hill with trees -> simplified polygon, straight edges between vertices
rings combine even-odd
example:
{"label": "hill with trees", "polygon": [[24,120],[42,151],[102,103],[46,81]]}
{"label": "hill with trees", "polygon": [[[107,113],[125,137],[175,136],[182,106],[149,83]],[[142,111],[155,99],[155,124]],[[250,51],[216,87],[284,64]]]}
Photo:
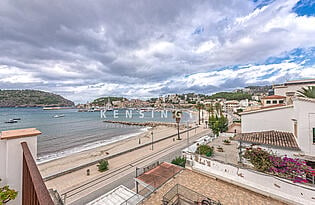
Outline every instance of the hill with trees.
{"label": "hill with trees", "polygon": [[92,103],[93,104],[99,106],[103,106],[108,102],[108,98],[111,102],[116,101],[123,101],[127,100],[125,101],[129,100],[127,98],[119,97],[113,97],[107,96],[109,97],[103,97],[95,99]]}
{"label": "hill with trees", "polygon": [[59,95],[47,92],[36,90],[0,90],[0,107],[32,107],[53,106],[74,106],[73,102]]}
{"label": "hill with trees", "polygon": [[236,100],[251,99],[252,95],[247,93],[239,92],[218,92],[220,93],[216,93],[210,96],[207,96],[208,99],[225,98],[223,99],[230,100]]}

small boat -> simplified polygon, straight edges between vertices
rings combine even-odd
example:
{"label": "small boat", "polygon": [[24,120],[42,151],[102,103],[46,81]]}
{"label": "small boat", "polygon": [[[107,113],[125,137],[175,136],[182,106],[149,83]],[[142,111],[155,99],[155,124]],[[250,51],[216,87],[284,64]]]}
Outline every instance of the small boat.
{"label": "small boat", "polygon": [[9,119],[11,120],[4,122],[7,123],[17,123],[18,121],[13,119]]}
{"label": "small boat", "polygon": [[14,118],[12,119],[16,121],[21,120],[21,118]]}
{"label": "small boat", "polygon": [[64,116],[64,114],[60,114],[62,115],[58,115],[52,116],[55,118],[65,117]]}

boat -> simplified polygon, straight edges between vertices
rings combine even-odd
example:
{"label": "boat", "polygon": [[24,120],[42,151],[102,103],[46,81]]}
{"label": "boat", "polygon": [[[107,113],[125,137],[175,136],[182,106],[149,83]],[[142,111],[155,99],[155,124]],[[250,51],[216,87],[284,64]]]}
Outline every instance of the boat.
{"label": "boat", "polygon": [[55,118],[65,117],[64,116],[64,114],[60,114],[62,115],[58,115],[52,116]]}
{"label": "boat", "polygon": [[13,118],[13,120],[17,121],[21,120],[21,118]]}
{"label": "boat", "polygon": [[7,123],[17,123],[18,121],[13,119],[9,119],[11,120],[4,122]]}

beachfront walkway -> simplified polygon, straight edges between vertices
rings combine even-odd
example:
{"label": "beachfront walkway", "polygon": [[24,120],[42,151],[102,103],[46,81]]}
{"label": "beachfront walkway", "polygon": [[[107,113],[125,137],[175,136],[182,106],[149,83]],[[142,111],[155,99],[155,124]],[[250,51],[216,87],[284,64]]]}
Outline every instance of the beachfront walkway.
{"label": "beachfront walkway", "polygon": [[[134,172],[135,165],[134,161],[144,158],[149,155],[157,152],[161,152],[155,157],[150,159],[152,162],[158,158],[158,157],[171,152],[177,149],[186,145],[186,133],[181,135],[182,140],[178,141],[178,140],[173,141],[173,137],[154,144],[154,151],[151,150],[151,146],[147,146],[133,151],[119,156],[109,160],[110,170],[103,173],[100,173],[97,169],[96,165],[91,166],[59,177],[46,182],[47,187],[57,189],[60,194],[64,193],[68,190],[72,188],[76,187],[81,184],[98,178],[101,176],[105,176],[109,175],[108,179],[94,187],[91,191],[95,190],[103,186],[107,183],[113,182],[113,181],[118,179],[131,172]],[[201,134],[207,132],[209,133],[209,130],[201,127],[196,130],[196,134]],[[122,170],[127,170],[117,175],[113,174],[108,174],[115,170],[119,171]],[[190,131],[190,138],[196,140],[197,138],[192,136],[195,134],[195,131]],[[86,169],[90,169],[91,176],[86,175]],[[151,162],[145,160],[142,166],[145,166]],[[173,146],[173,148],[166,152],[167,148]],[[86,190],[84,194],[89,194],[86,192],[91,192]],[[78,194],[75,198],[80,197]],[[181,144],[181,146],[177,146],[177,144]],[[128,146],[128,142],[127,144],[124,146]],[[119,167],[125,167],[122,169]],[[72,199],[70,200],[76,200]]]}
{"label": "beachfront walkway", "polygon": [[182,185],[192,190],[212,199],[220,202],[225,205],[270,205],[280,205],[285,203],[279,201],[274,199],[243,188],[214,178],[186,169],[182,173],[178,174],[175,178],[166,183],[148,198],[144,203],[146,205],[161,205],[164,194],[166,193],[177,184]]}

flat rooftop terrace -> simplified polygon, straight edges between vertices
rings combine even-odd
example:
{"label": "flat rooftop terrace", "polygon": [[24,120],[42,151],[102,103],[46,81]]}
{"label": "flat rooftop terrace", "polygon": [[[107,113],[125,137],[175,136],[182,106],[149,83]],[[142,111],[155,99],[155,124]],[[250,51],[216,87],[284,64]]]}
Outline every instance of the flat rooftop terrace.
{"label": "flat rooftop terrace", "polygon": [[154,192],[156,193],[152,193],[149,198],[144,201],[144,205],[158,204],[162,204],[163,196],[177,184],[184,186],[213,200],[220,201],[224,205],[237,204],[244,205],[248,204],[249,205],[255,204],[256,205],[282,205],[286,203],[280,201],[263,195],[246,189],[211,177],[209,176],[198,173],[197,172],[185,169]]}

